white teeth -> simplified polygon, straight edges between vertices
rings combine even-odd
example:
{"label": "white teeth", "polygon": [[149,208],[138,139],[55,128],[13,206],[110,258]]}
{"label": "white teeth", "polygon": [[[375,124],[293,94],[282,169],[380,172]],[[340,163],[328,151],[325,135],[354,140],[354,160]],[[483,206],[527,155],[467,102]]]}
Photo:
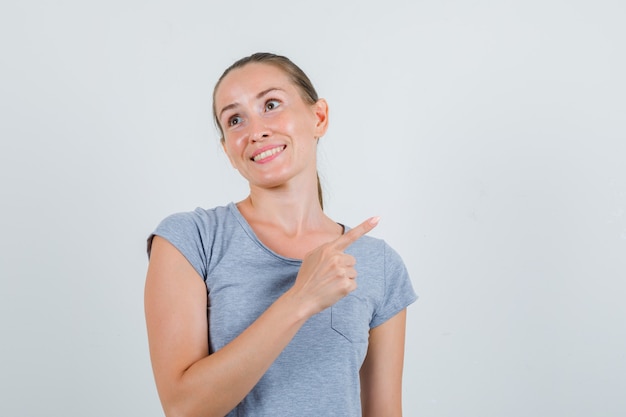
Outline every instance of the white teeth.
{"label": "white teeth", "polygon": [[273,148],[271,149],[263,152],[255,156],[254,157],[253,159],[255,162],[273,155],[284,150],[284,145],[280,147]]}

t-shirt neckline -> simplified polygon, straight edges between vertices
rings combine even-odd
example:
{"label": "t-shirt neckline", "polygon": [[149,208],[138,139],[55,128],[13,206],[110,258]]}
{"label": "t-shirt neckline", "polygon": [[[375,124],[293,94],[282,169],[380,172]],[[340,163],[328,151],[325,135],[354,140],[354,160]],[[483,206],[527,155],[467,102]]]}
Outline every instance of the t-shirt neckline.
{"label": "t-shirt neckline", "polygon": [[265,245],[257,236],[252,228],[247,221],[243,216],[234,202],[230,202],[227,207],[231,213],[236,219],[250,239],[266,252],[272,256],[280,260],[290,264],[297,265],[302,265],[302,259],[293,258],[284,256],[277,253]]}
{"label": "t-shirt neckline", "polygon": [[[252,228],[239,210],[235,202],[231,202],[226,206],[239,223],[250,239],[265,251],[274,257],[291,264],[300,265],[302,264],[303,260],[284,256],[277,253],[265,245],[257,236]],[[338,223],[342,228],[344,235],[350,228],[340,223]]]}

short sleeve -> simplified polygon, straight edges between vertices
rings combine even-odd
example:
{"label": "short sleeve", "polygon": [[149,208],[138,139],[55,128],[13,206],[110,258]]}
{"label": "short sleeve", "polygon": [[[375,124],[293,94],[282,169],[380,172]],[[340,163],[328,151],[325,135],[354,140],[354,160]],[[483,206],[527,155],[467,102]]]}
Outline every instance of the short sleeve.
{"label": "short sleeve", "polygon": [[412,286],[408,272],[401,258],[398,253],[385,243],[384,246],[384,293],[382,302],[375,311],[370,326],[372,328],[382,324],[391,318],[417,300],[417,296]]}
{"label": "short sleeve", "polygon": [[199,215],[195,212],[188,212],[173,214],[165,218],[148,238],[147,243],[147,252],[149,257],[154,236],[159,236],[165,239],[173,245],[189,262],[203,279],[206,280],[207,272],[207,258],[205,250],[205,243],[207,240],[207,232]]}

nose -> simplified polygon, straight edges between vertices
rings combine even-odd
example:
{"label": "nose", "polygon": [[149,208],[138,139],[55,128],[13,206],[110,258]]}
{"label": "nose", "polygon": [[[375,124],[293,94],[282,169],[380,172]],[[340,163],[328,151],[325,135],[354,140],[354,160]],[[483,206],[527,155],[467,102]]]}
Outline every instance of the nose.
{"label": "nose", "polygon": [[269,130],[265,124],[263,119],[259,117],[251,117],[249,121],[249,134],[251,142],[256,142],[265,140],[270,134]]}

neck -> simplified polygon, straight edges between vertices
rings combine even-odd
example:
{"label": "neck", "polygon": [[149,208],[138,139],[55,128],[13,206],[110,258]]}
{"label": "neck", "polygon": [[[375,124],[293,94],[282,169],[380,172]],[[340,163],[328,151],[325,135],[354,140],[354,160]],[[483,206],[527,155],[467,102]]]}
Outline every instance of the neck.
{"label": "neck", "polygon": [[294,236],[305,233],[311,230],[318,230],[332,224],[337,225],[325,215],[320,204],[317,191],[317,177],[305,184],[284,184],[283,186],[269,189],[251,186],[249,196],[238,204],[239,209],[247,220],[251,223],[270,225],[281,230],[286,234]]}

